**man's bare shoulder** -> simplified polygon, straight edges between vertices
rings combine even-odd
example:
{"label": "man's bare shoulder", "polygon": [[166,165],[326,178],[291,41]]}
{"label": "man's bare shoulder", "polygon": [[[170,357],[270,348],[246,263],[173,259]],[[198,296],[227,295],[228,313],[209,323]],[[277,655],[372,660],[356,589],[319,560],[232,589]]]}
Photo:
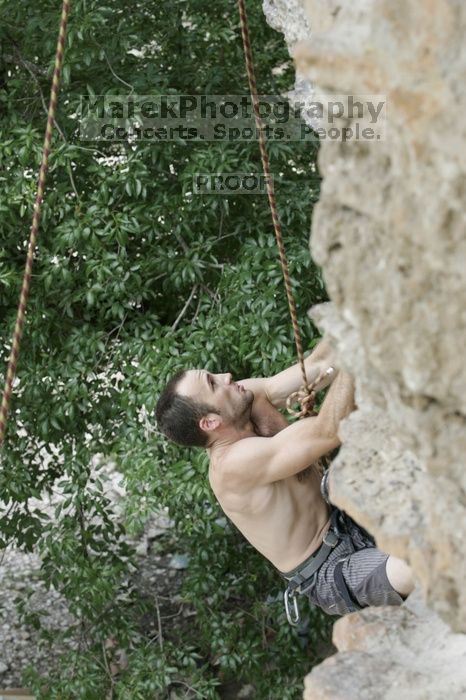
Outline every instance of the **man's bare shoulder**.
{"label": "man's bare shoulder", "polygon": [[225,512],[232,517],[232,513],[248,514],[262,512],[275,492],[276,485],[271,483],[265,483],[258,477],[263,468],[261,470],[261,460],[257,458],[258,449],[262,441],[270,441],[270,438],[256,437],[248,437],[237,441],[219,457],[209,471],[209,480],[213,491]]}
{"label": "man's bare shoulder", "polygon": [[270,438],[258,436],[250,436],[238,440],[229,446],[217,455],[212,455],[212,462],[218,472],[224,474],[237,471],[237,469],[243,465],[245,461],[249,461],[256,455],[260,455],[265,443],[270,440]]}
{"label": "man's bare shoulder", "polygon": [[252,436],[238,440],[227,448],[217,454],[213,454],[211,458],[211,473],[217,484],[237,490],[250,487],[255,480],[254,475],[251,471],[254,468],[255,473],[263,468],[267,453],[266,447],[266,443],[270,442],[270,438],[256,436]]}

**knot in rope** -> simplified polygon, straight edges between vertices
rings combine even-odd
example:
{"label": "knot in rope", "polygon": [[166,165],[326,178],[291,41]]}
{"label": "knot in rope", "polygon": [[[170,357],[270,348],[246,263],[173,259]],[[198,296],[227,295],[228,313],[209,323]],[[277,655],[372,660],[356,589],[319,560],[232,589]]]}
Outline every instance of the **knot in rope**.
{"label": "knot in rope", "polygon": [[[303,386],[298,390],[289,395],[287,399],[286,406],[288,413],[293,416],[300,418],[312,414],[315,402],[315,391],[311,390],[311,384],[307,387]],[[292,405],[297,402],[302,408],[299,410],[293,409]]]}

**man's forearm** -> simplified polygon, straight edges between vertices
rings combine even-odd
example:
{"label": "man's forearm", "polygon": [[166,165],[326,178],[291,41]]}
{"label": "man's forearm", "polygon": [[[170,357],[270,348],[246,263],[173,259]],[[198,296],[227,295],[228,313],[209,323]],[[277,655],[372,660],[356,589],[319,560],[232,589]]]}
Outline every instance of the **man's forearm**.
{"label": "man's forearm", "polygon": [[321,430],[327,435],[337,435],[340,422],[344,418],[355,408],[354,397],[354,380],[350,374],[340,369],[327,395],[319,412],[318,418]]}
{"label": "man's forearm", "polygon": [[[284,407],[288,396],[302,387],[303,383],[302,373],[300,363],[296,364],[266,380],[266,391],[267,397],[272,404],[277,407]],[[322,340],[308,357],[304,360],[307,382],[312,385],[321,377],[316,389],[319,390],[326,388],[332,381],[336,373],[325,374],[325,370],[334,363],[334,354],[332,349],[326,340]]]}
{"label": "man's forearm", "polygon": [[318,362],[327,362],[330,364],[335,363],[336,360],[334,351],[329,342],[327,338],[323,337],[318,343],[314,349],[309,356],[305,358],[305,365],[307,362],[310,364]]}

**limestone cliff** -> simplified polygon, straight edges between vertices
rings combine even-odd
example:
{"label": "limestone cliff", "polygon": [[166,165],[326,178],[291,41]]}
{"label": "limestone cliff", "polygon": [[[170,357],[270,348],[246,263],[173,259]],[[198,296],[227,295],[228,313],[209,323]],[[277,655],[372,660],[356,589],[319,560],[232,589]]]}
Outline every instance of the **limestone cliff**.
{"label": "limestone cliff", "polygon": [[[310,79],[318,95],[385,96],[386,129],[380,140],[321,141],[319,164],[323,179],[321,198],[313,216],[310,252],[322,267],[332,305],[320,307],[314,315],[320,328],[333,337],[341,359],[356,377],[358,409],[342,427],[343,446],[332,471],[331,499],[374,534],[380,548],[407,559],[416,574],[417,595],[427,606],[409,614],[407,609],[385,609],[356,614],[352,625],[367,626],[367,633],[389,626],[394,652],[384,649],[380,677],[387,663],[400,668],[404,624],[425,629],[427,616],[441,626],[440,618],[455,632],[466,632],[466,469],[466,364],[461,356],[466,346],[466,130],[463,123],[466,104],[466,5],[460,0],[302,0],[266,0],[263,7],[270,24],[284,33],[300,76]],[[331,667],[346,669],[348,644],[337,634],[337,646],[346,650],[309,676],[322,679]],[[442,697],[466,696],[465,662],[449,666],[448,677],[456,673],[456,685]],[[442,643],[466,660],[464,638],[443,628]],[[355,117],[347,111],[333,122],[341,128],[355,126]],[[420,695],[392,695],[396,697],[437,697],[426,685]],[[311,697],[357,697],[343,690],[338,696],[321,694]],[[375,694],[376,678],[366,697],[393,697]],[[429,653],[422,654],[427,669]],[[359,654],[370,646],[362,644]]]}

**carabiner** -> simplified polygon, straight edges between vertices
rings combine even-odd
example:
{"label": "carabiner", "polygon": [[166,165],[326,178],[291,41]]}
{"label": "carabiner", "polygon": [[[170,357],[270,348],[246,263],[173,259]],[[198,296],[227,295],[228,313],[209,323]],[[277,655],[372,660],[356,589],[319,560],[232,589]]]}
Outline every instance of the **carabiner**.
{"label": "carabiner", "polygon": [[[294,626],[298,626],[300,621],[300,616],[298,604],[295,593],[288,588],[284,592],[284,602],[287,619],[290,625]],[[293,607],[292,612],[290,609],[290,598],[292,599]]]}

